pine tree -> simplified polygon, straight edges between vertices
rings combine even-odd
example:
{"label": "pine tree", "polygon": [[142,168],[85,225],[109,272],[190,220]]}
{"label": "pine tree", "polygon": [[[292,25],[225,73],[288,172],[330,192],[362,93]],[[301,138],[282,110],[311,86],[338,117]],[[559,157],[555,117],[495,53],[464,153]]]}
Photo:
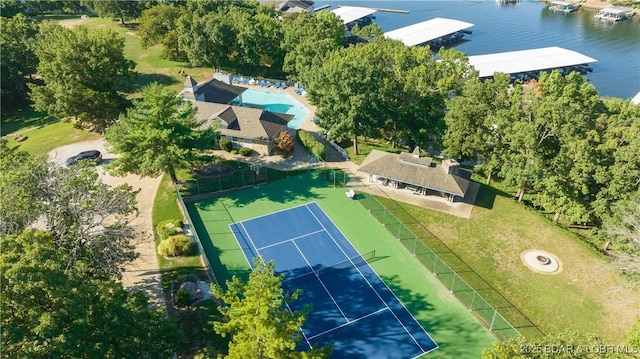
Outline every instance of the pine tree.
{"label": "pine tree", "polygon": [[301,292],[285,293],[281,287],[282,276],[276,276],[274,270],[275,262],[266,263],[258,256],[254,261],[255,267],[246,283],[236,276],[231,280],[226,282],[227,290],[217,285],[212,286],[213,293],[224,303],[219,309],[223,316],[225,321],[214,323],[214,328],[217,333],[223,336],[230,335],[228,358],[284,359],[289,358],[328,358],[331,352],[331,347],[313,349],[307,352],[298,352],[296,349],[302,338],[301,326],[305,323],[310,307],[292,312],[287,308],[286,304],[297,299]]}

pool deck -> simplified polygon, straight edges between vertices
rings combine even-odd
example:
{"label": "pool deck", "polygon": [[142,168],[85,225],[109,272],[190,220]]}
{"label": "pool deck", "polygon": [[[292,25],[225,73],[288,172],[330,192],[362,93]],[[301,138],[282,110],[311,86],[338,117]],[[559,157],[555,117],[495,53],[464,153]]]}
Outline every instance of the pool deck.
{"label": "pool deck", "polygon": [[300,128],[312,132],[317,132],[320,128],[314,124],[312,120],[314,116],[316,110],[315,106],[311,105],[308,100],[306,96],[300,95],[295,93],[296,88],[292,86],[285,89],[281,89],[272,87],[264,87],[257,85],[247,85],[240,83],[235,83],[232,85],[236,86],[251,89],[273,92],[287,93],[294,99],[299,102],[306,107],[310,112],[302,122]]}

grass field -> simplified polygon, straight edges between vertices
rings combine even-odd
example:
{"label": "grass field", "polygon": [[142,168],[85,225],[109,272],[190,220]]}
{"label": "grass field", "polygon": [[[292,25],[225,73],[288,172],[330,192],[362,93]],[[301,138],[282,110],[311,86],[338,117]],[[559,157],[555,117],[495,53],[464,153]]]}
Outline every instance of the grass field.
{"label": "grass field", "polygon": [[239,221],[313,201],[319,204],[361,254],[375,249],[377,259],[370,264],[441,347],[423,357],[428,358],[479,357],[482,350],[490,345],[495,339],[437,280],[434,276],[419,263],[382,225],[373,218],[359,202],[347,199],[343,189],[329,187],[324,178],[312,172],[298,176],[270,183],[257,188],[251,188],[188,204],[188,208],[217,278],[221,283],[235,275],[245,278],[249,272],[248,263],[228,226],[231,222]]}
{"label": "grass field", "polygon": [[199,68],[193,67],[183,62],[167,60],[161,57],[162,51],[161,44],[144,49],[139,38],[136,34],[137,23],[131,22],[123,26],[118,23],[107,19],[97,18],[91,18],[89,19],[71,19],[58,22],[64,26],[71,27],[80,25],[92,29],[112,29],[119,33],[125,40],[124,54],[126,58],[135,61],[137,65],[135,71],[139,74],[134,86],[134,91],[131,95],[132,98],[138,97],[142,87],[153,82],[158,82],[169,87],[176,92],[182,90],[185,78],[177,72],[183,70],[197,81],[202,81],[207,78],[211,78],[213,71],[211,68]]}
{"label": "grass field", "polygon": [[[410,213],[409,227],[422,238],[429,238],[428,232],[433,233],[440,240],[427,240],[430,246],[438,248],[442,257],[463,277],[478,275],[493,289],[522,312],[544,333],[555,333],[567,329],[596,333],[611,343],[622,343],[637,313],[637,304],[640,293],[627,287],[627,283],[613,269],[608,261],[598,252],[571,233],[518,203],[510,196],[494,188],[482,185],[471,218],[464,219],[403,203],[381,199],[385,206],[400,217]],[[562,263],[562,271],[552,275],[532,272],[521,263],[520,254],[527,249],[541,249],[556,255]],[[517,327],[519,320],[516,313],[510,318]],[[519,328],[523,334],[534,333],[526,328]],[[491,298],[497,302],[501,298]]]}

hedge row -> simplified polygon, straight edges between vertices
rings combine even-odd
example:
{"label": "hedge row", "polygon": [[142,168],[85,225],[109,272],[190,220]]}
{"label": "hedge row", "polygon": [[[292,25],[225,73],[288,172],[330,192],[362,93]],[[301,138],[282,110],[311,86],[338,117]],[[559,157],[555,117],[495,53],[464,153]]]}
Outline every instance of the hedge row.
{"label": "hedge row", "polygon": [[326,150],[325,145],[315,139],[310,133],[300,128],[296,133],[297,138],[300,142],[312,156],[315,156],[316,158],[323,159],[325,158]]}

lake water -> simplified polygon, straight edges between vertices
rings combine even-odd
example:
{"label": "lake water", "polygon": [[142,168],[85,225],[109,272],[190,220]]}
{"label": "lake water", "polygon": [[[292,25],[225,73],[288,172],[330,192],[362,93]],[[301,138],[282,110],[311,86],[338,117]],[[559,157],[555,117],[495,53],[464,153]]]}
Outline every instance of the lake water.
{"label": "lake water", "polygon": [[522,1],[515,4],[500,5],[492,1],[324,1],[318,0],[315,8],[329,4],[333,10],[339,5],[359,6],[374,8],[409,10],[409,14],[378,12],[374,21],[385,31],[389,31],[420,22],[439,17],[465,21],[475,25],[469,29],[474,33],[465,36],[469,41],[455,45],[456,49],[470,55],[476,55],[553,46],[557,46],[576,51],[599,61],[590,65],[594,70],[586,76],[602,96],[610,96],[624,98],[631,98],[640,91],[640,16],[616,23],[595,21],[592,17],[596,10],[585,9],[569,14],[557,13],[549,11],[546,3],[535,1]]}

